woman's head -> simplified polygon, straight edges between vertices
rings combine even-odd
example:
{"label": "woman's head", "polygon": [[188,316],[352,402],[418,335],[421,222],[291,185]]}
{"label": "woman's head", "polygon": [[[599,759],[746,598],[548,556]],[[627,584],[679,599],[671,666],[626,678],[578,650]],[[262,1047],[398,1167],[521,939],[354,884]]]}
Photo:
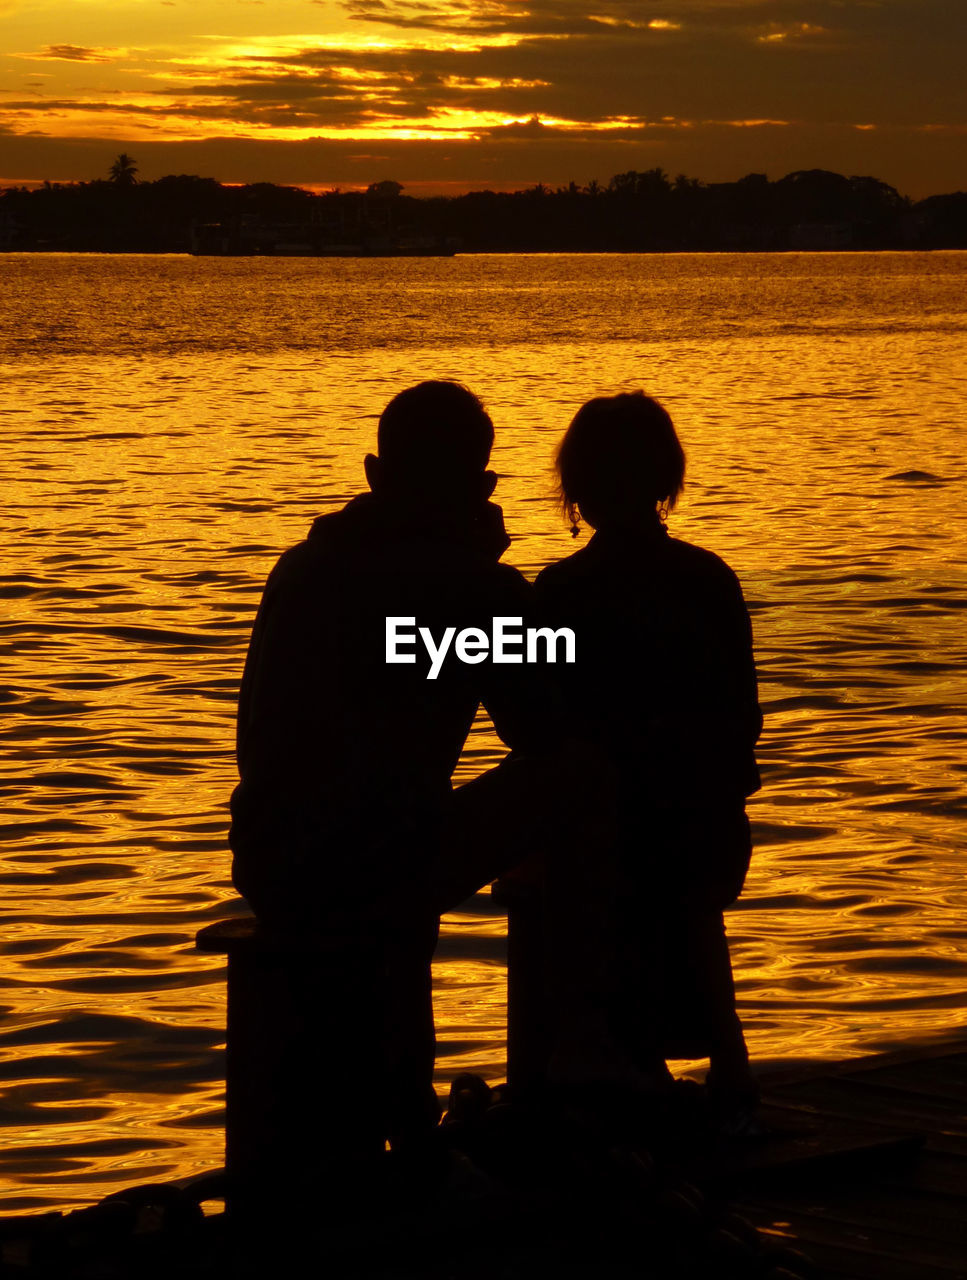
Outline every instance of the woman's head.
{"label": "woman's head", "polygon": [[669,415],[657,402],[639,391],[589,400],[575,415],[559,448],[556,459],[562,503],[569,519],[576,525],[579,513],[594,528],[612,526],[629,528],[642,523],[661,503],[672,509],[684,485],[685,457]]}

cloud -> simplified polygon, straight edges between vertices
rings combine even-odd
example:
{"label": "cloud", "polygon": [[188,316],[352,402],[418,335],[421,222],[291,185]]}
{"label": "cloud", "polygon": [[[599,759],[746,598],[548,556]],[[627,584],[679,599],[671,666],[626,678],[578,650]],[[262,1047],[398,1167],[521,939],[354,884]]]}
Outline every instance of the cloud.
{"label": "cloud", "polygon": [[[562,0],[524,4],[503,0],[342,0],[342,7],[350,19],[406,30],[413,29],[467,35],[489,36],[504,35],[561,37],[594,34],[616,28],[646,32],[679,30],[682,25],[672,13],[642,16],[640,3],[635,0],[608,0],[574,3]],[[673,1],[669,9],[677,8]]]}
{"label": "cloud", "polygon": [[415,29],[464,35],[538,37],[593,36],[617,29],[643,42],[715,34],[719,39],[730,33],[749,43],[774,34],[788,39],[833,34],[851,41],[884,40],[891,43],[899,36],[913,43],[952,41],[957,33],[959,0],[671,0],[665,5],[650,4],[645,15],[640,0],[530,0],[529,4],[511,0],[339,0],[344,11],[353,21],[404,30]]}
{"label": "cloud", "polygon": [[323,186],[364,186],[387,177],[402,182],[410,195],[435,190],[457,192],[468,187],[519,188],[536,184],[565,185],[572,179],[583,184],[593,178],[606,183],[612,174],[659,165],[672,174],[683,172],[710,181],[731,181],[749,172],[764,172],[774,179],[794,170],[822,167],[846,174],[871,173],[915,197],[962,186],[963,135],[895,129],[861,132],[852,128],[822,127],[793,123],[782,128],[696,124],[692,127],[654,126],[625,134],[592,132],[582,135],[549,127],[531,139],[504,135],[440,141],[381,139],[374,141],[327,139],[284,141],[255,134],[245,137],[200,137],[190,141],[134,139],[130,135],[59,137],[0,136],[0,181],[88,179],[102,175],[121,149],[136,157],[142,178],[151,179],[169,173],[195,173],[228,182],[265,181]]}
{"label": "cloud", "polygon": [[[375,112],[387,98],[403,98],[424,113],[430,106],[505,113],[508,121],[551,117],[581,121],[604,121],[615,116],[717,119],[795,119],[852,124],[873,121],[908,123],[962,116],[955,104],[962,76],[953,56],[933,47],[930,58],[911,52],[918,35],[905,29],[886,45],[868,17],[889,8],[888,0],[876,8],[811,0],[715,4],[707,0],[678,0],[644,23],[638,0],[589,5],[540,0],[524,9],[494,0],[470,0],[452,7],[430,0],[347,0],[347,7],[362,23],[394,23],[407,43],[396,43],[391,35],[376,45],[328,42],[240,55],[203,80],[208,93],[222,92],[238,101],[269,101],[274,78],[281,101],[293,93],[306,105],[314,95],[292,79],[317,77],[323,93],[336,77],[369,76],[355,87]],[[911,6],[893,0],[891,22],[899,23],[901,8],[911,22]],[[406,24],[421,26],[425,39],[414,38]],[[896,63],[902,48],[905,74],[898,74]]]}
{"label": "cloud", "polygon": [[403,30],[412,29],[468,35],[489,36],[501,34],[516,35],[551,35],[560,36],[592,33],[607,26],[602,20],[586,12],[549,12],[540,6],[532,8],[496,2],[444,3],[422,2],[418,0],[345,0],[344,7],[349,17],[361,21],[379,23]]}
{"label": "cloud", "polygon": [[[739,164],[762,170],[769,162],[752,154],[768,137],[830,139],[831,151],[847,152],[842,136],[878,143],[895,130],[950,129],[963,122],[963,77],[953,0],[654,0],[402,0],[341,0],[349,28],[326,36],[203,37],[169,57],[105,48],[60,44],[28,57],[62,62],[115,62],[124,77],[122,92],[101,86],[85,94],[54,87],[45,107],[21,105],[7,125],[24,132],[33,124],[79,135],[110,127],[112,138],[121,138],[125,120],[154,136],[179,138],[263,136],[287,143],[312,137],[341,140],[356,148],[437,143],[444,158],[453,139],[493,146],[493,156],[531,153],[534,181],[541,156],[572,154],[581,171],[594,172],[594,148],[609,147],[625,170],[663,146],[681,151],[665,163],[673,172],[683,167],[697,134],[715,138]],[[816,154],[811,167],[827,167],[833,161]],[[804,145],[800,166],[811,160]]]}
{"label": "cloud", "polygon": [[93,48],[68,44],[47,45],[42,52],[33,56],[39,59],[47,59],[89,62],[107,62],[119,55],[119,50],[111,48]]}
{"label": "cloud", "polygon": [[753,21],[750,10],[773,16],[777,0],[757,0],[750,4],[689,3],[685,0],[671,0],[664,11],[643,15],[640,0],[536,0],[526,4],[512,0],[341,0],[343,9],[350,19],[400,28],[482,35],[511,34],[522,36],[568,36],[593,35],[617,28],[644,33],[680,30],[686,21],[716,24]]}

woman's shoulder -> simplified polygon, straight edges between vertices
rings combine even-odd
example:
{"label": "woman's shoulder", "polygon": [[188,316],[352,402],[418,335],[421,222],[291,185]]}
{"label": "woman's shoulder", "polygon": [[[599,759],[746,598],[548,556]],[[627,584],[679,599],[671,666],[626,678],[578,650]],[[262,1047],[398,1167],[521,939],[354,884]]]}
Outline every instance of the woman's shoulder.
{"label": "woman's shoulder", "polygon": [[724,580],[734,578],[735,574],[725,560],[715,553],[703,547],[669,536],[666,541],[666,555],[683,567],[710,577]]}
{"label": "woman's shoulder", "polygon": [[642,574],[651,577],[655,572],[709,590],[719,589],[731,594],[740,589],[735,573],[719,555],[703,547],[664,534],[660,540],[643,547],[630,542],[618,544],[597,537],[587,546],[541,570],[536,579],[536,587],[545,595],[577,589],[584,583],[591,584],[603,578],[630,581]]}
{"label": "woman's shoulder", "polygon": [[678,581],[680,588],[689,595],[709,601],[719,601],[723,608],[731,610],[739,606],[744,607],[744,593],[737,575],[724,559],[708,549],[676,539],[668,538],[668,555],[671,568],[670,577]]}

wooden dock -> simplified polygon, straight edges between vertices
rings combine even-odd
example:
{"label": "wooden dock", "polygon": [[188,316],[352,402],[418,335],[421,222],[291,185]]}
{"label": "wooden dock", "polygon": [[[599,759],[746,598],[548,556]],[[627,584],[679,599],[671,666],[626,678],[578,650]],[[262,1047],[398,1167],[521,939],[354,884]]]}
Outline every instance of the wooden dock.
{"label": "wooden dock", "polygon": [[775,1075],[763,1080],[765,1135],[701,1172],[731,1201],[732,1208],[773,1240],[801,1250],[815,1262],[819,1275],[830,1280],[967,1280],[967,1038]]}
{"label": "wooden dock", "polygon": [[[711,1216],[729,1210],[750,1222],[770,1244],[798,1250],[806,1259],[768,1264],[768,1250],[756,1261],[700,1268],[703,1279],[803,1276],[826,1280],[967,1280],[967,1038],[872,1057],[792,1068],[765,1076],[762,1136],[688,1145],[673,1138],[660,1159],[704,1192]],[[248,1280],[256,1274],[240,1255],[222,1214],[202,1220],[199,1203],[224,1194],[223,1179],[207,1175],[177,1185],[136,1187],[118,1191],[101,1204],[71,1213],[0,1220],[0,1266],[29,1280],[89,1280],[93,1263],[108,1265],[112,1280],[160,1280],[176,1271],[193,1280]],[[394,1229],[421,1267],[393,1264],[395,1246],[379,1274],[386,1280],[478,1280],[485,1275],[531,1280],[535,1257],[550,1257],[557,1275],[563,1255],[553,1238],[527,1231],[529,1217],[511,1214],[496,1231],[489,1201],[462,1203],[458,1196],[442,1215],[438,1204],[391,1221],[387,1242],[392,1246]],[[336,1273],[356,1280],[359,1249],[359,1223],[351,1223]],[[653,1258],[646,1273],[655,1280],[693,1276],[693,1270],[665,1269]],[[627,1280],[630,1272],[597,1267],[587,1273]],[[516,1247],[506,1229],[514,1221],[525,1228]],[[325,1255],[333,1262],[334,1227],[326,1235]],[[635,1236],[647,1254],[648,1235]]]}
{"label": "wooden dock", "polygon": [[[727,1207],[753,1224],[772,1243],[801,1250],[828,1280],[967,1280],[967,1037],[836,1063],[800,1064],[763,1076],[763,1136],[710,1144],[707,1137],[692,1143],[673,1135],[657,1158],[706,1194],[710,1204]],[[267,1164],[258,1150],[258,1107],[249,1096],[254,1078],[247,1022],[260,1005],[253,979],[261,963],[255,922],[242,920],[211,926],[198,936],[201,948],[229,952],[228,1111],[227,1165],[233,1177]],[[540,922],[532,893],[503,893],[509,912],[508,1075],[512,1091],[525,1090],[541,1073],[547,1049],[541,1015],[540,964],[535,961]]]}

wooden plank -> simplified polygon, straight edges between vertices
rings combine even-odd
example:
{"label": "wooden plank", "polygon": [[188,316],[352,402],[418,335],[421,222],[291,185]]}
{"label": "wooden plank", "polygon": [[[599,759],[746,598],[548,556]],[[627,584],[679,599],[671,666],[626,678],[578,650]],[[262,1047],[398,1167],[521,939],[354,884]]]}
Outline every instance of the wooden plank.
{"label": "wooden plank", "polygon": [[900,1260],[914,1259],[921,1264],[950,1269],[967,1270],[967,1230],[962,1219],[954,1217],[946,1219],[928,1218],[904,1194],[880,1195],[874,1187],[852,1195],[841,1195],[832,1187],[828,1194],[817,1193],[812,1196],[764,1194],[753,1201],[742,1201],[737,1211],[741,1213],[751,1206],[754,1217],[765,1211],[773,1222],[801,1222],[812,1240],[823,1240],[835,1244],[849,1241],[851,1249],[886,1254]]}
{"label": "wooden plank", "polygon": [[902,1066],[884,1067],[855,1077],[863,1082],[871,1081],[880,1086],[887,1086],[924,1092],[943,1100],[962,1110],[967,1098],[967,1063],[957,1059],[944,1059],[934,1063],[918,1064],[918,1069],[911,1064]]}
{"label": "wooden plank", "polygon": [[884,1179],[880,1185],[886,1197],[892,1194],[903,1194],[911,1205],[911,1212],[920,1212],[925,1219],[952,1219],[963,1224],[965,1233],[967,1233],[967,1197],[962,1186],[958,1193],[952,1193],[939,1175],[932,1182],[923,1180],[923,1171],[919,1169],[908,1179]]}
{"label": "wooden plank", "polygon": [[900,1106],[923,1107],[948,1113],[962,1121],[967,1120],[964,1111],[962,1095],[956,1094],[950,1099],[941,1090],[934,1090],[931,1075],[926,1069],[916,1072],[908,1069],[897,1078],[896,1073],[888,1071],[869,1072],[857,1077],[840,1077],[830,1083],[830,1088],[852,1095],[861,1092],[868,1096],[895,1100]]}
{"label": "wooden plank", "polygon": [[967,1138],[967,1121],[957,1110],[941,1100],[932,1100],[928,1094],[888,1087],[879,1087],[872,1081],[836,1077],[827,1081],[813,1081],[799,1089],[788,1088],[765,1095],[767,1099],[814,1114],[855,1120],[888,1122],[891,1128],[902,1128],[932,1131],[942,1128],[963,1133]]}
{"label": "wooden plank", "polygon": [[[816,1179],[785,1176],[780,1162],[773,1171],[759,1155],[760,1172],[770,1180],[744,1184],[733,1207],[761,1228],[795,1236],[795,1243],[814,1259],[829,1280],[967,1280],[967,1042],[962,1040],[804,1071],[763,1079],[766,1117],[789,1134],[785,1144],[791,1159],[785,1173],[862,1173],[862,1178],[837,1176],[817,1185]],[[921,1155],[906,1163],[880,1159],[919,1133],[925,1140]],[[770,1158],[781,1159],[783,1144],[780,1140]]]}
{"label": "wooden plank", "polygon": [[[768,1087],[762,1091],[770,1096],[782,1097],[793,1095],[814,1096],[827,1094],[837,1096],[860,1092],[876,1095],[893,1093],[898,1097],[933,1097],[930,1072],[925,1067],[918,1070],[908,1067],[901,1072],[896,1070],[873,1071],[852,1075],[839,1074],[824,1078],[820,1077],[801,1082],[787,1083],[774,1089]],[[962,1094],[955,1090],[948,1099],[941,1090],[936,1093],[937,1105],[956,1111],[963,1109]]]}
{"label": "wooden plank", "polygon": [[798,1208],[782,1208],[780,1212],[771,1213],[755,1202],[739,1201],[734,1209],[761,1230],[777,1223],[787,1224],[782,1236],[792,1235],[788,1243],[810,1257],[817,1265],[824,1280],[963,1280],[967,1276],[962,1255],[959,1259],[941,1258],[931,1260],[918,1253],[910,1253],[906,1242],[883,1237],[872,1240],[862,1228],[830,1224],[823,1218],[817,1218]]}
{"label": "wooden plank", "polygon": [[[967,1221],[967,1162],[962,1157],[935,1150],[931,1139],[931,1145],[923,1154],[903,1183],[911,1188],[912,1192],[946,1198],[962,1206],[962,1213]],[[892,1185],[892,1181],[888,1179],[886,1185]]]}
{"label": "wooden plank", "polygon": [[766,1131],[762,1137],[725,1144],[707,1156],[700,1176],[719,1182],[736,1182],[764,1178],[860,1174],[865,1170],[880,1171],[897,1166],[908,1168],[922,1144],[921,1134],[812,1115],[766,1104],[761,1111]]}
{"label": "wooden plank", "polygon": [[959,1034],[950,1039],[912,1046],[889,1052],[830,1061],[826,1060],[813,1060],[774,1067],[759,1078],[763,1088],[781,1087],[788,1083],[799,1084],[815,1079],[827,1080],[842,1075],[859,1075],[885,1067],[898,1066],[918,1067],[922,1063],[935,1063],[947,1059],[961,1059],[967,1064],[967,1036]]}

